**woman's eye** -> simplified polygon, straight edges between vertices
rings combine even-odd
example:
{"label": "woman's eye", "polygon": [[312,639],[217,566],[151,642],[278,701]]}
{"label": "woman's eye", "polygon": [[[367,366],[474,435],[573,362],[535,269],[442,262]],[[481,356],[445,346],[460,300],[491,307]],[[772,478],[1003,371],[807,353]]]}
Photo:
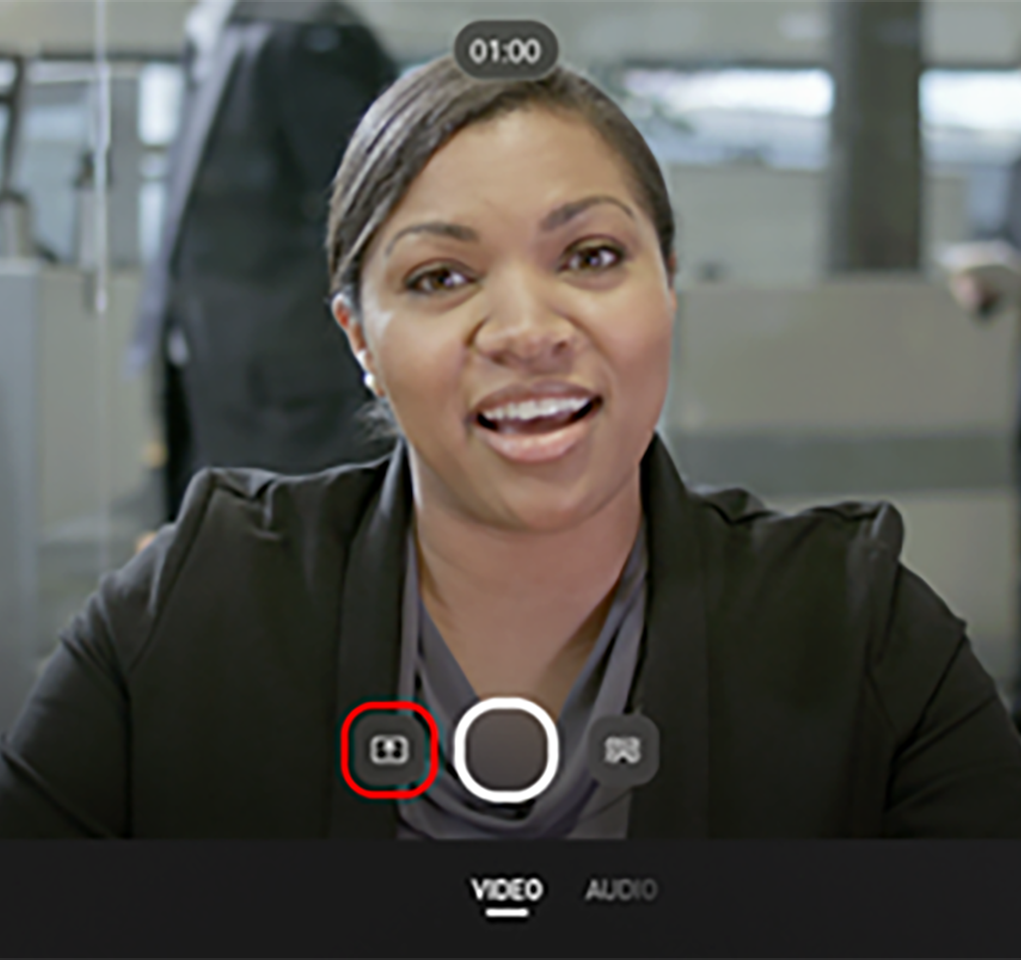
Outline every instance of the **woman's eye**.
{"label": "woman's eye", "polygon": [[441,267],[417,274],[408,280],[406,286],[410,291],[418,293],[431,293],[456,290],[469,281],[462,273],[447,267]]}
{"label": "woman's eye", "polygon": [[603,244],[579,249],[568,256],[566,267],[570,269],[585,271],[600,271],[615,266],[623,260],[623,251],[616,247]]}

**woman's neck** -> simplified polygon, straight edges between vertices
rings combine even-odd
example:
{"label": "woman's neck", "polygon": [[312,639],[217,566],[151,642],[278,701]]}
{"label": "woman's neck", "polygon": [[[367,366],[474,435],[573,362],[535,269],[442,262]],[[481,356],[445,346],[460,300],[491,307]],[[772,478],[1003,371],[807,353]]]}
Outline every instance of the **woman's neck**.
{"label": "woman's neck", "polygon": [[598,513],[569,529],[550,533],[511,531],[487,525],[416,497],[416,538],[423,603],[478,696],[517,695],[532,699],[556,717],[601,630],[613,593],[635,541],[641,521],[640,479],[637,475]]}

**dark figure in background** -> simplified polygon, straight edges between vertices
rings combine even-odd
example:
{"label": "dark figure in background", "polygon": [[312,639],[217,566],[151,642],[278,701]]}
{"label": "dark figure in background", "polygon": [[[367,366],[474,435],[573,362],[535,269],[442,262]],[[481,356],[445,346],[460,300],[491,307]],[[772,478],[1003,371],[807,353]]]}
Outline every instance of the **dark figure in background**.
{"label": "dark figure in background", "polygon": [[384,454],[389,444],[373,438],[356,416],[370,398],[359,368],[326,305],[328,286],[322,255],[329,186],[349,138],[369,104],[396,78],[396,67],[369,29],[344,5],[330,0],[201,0],[190,16],[185,64],[188,81],[180,130],[172,152],[163,240],[143,291],[134,356],[137,364],[157,360],[163,371],[162,403],[167,445],[166,496],[167,520],[174,517],[192,474],[204,466],[260,467],[284,473],[305,473]]}

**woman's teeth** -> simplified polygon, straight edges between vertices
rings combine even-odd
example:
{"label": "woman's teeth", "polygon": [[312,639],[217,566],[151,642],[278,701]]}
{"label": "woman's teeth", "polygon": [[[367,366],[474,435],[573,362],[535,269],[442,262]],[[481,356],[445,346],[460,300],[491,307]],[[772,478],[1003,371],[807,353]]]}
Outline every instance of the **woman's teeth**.
{"label": "woman's teeth", "polygon": [[586,413],[594,404],[594,398],[575,398],[548,398],[506,404],[500,407],[487,410],[479,414],[479,421],[482,426],[499,431],[513,432],[557,429],[578,418],[576,415]]}
{"label": "woman's teeth", "polygon": [[482,413],[485,419],[496,422],[507,420],[525,421],[554,416],[570,415],[579,411],[591,402],[587,399],[577,398],[549,398],[546,399],[513,403]]}

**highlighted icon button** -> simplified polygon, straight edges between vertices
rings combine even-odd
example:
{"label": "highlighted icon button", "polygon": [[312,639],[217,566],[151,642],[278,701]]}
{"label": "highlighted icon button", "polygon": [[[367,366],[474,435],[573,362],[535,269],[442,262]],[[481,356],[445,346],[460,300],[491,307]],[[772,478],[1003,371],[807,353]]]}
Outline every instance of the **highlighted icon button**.
{"label": "highlighted icon button", "polygon": [[411,799],[424,793],[435,781],[439,768],[439,741],[437,725],[431,715],[421,705],[408,701],[378,701],[363,704],[353,710],[345,719],[340,734],[340,772],[349,787],[362,796],[373,799]]}

